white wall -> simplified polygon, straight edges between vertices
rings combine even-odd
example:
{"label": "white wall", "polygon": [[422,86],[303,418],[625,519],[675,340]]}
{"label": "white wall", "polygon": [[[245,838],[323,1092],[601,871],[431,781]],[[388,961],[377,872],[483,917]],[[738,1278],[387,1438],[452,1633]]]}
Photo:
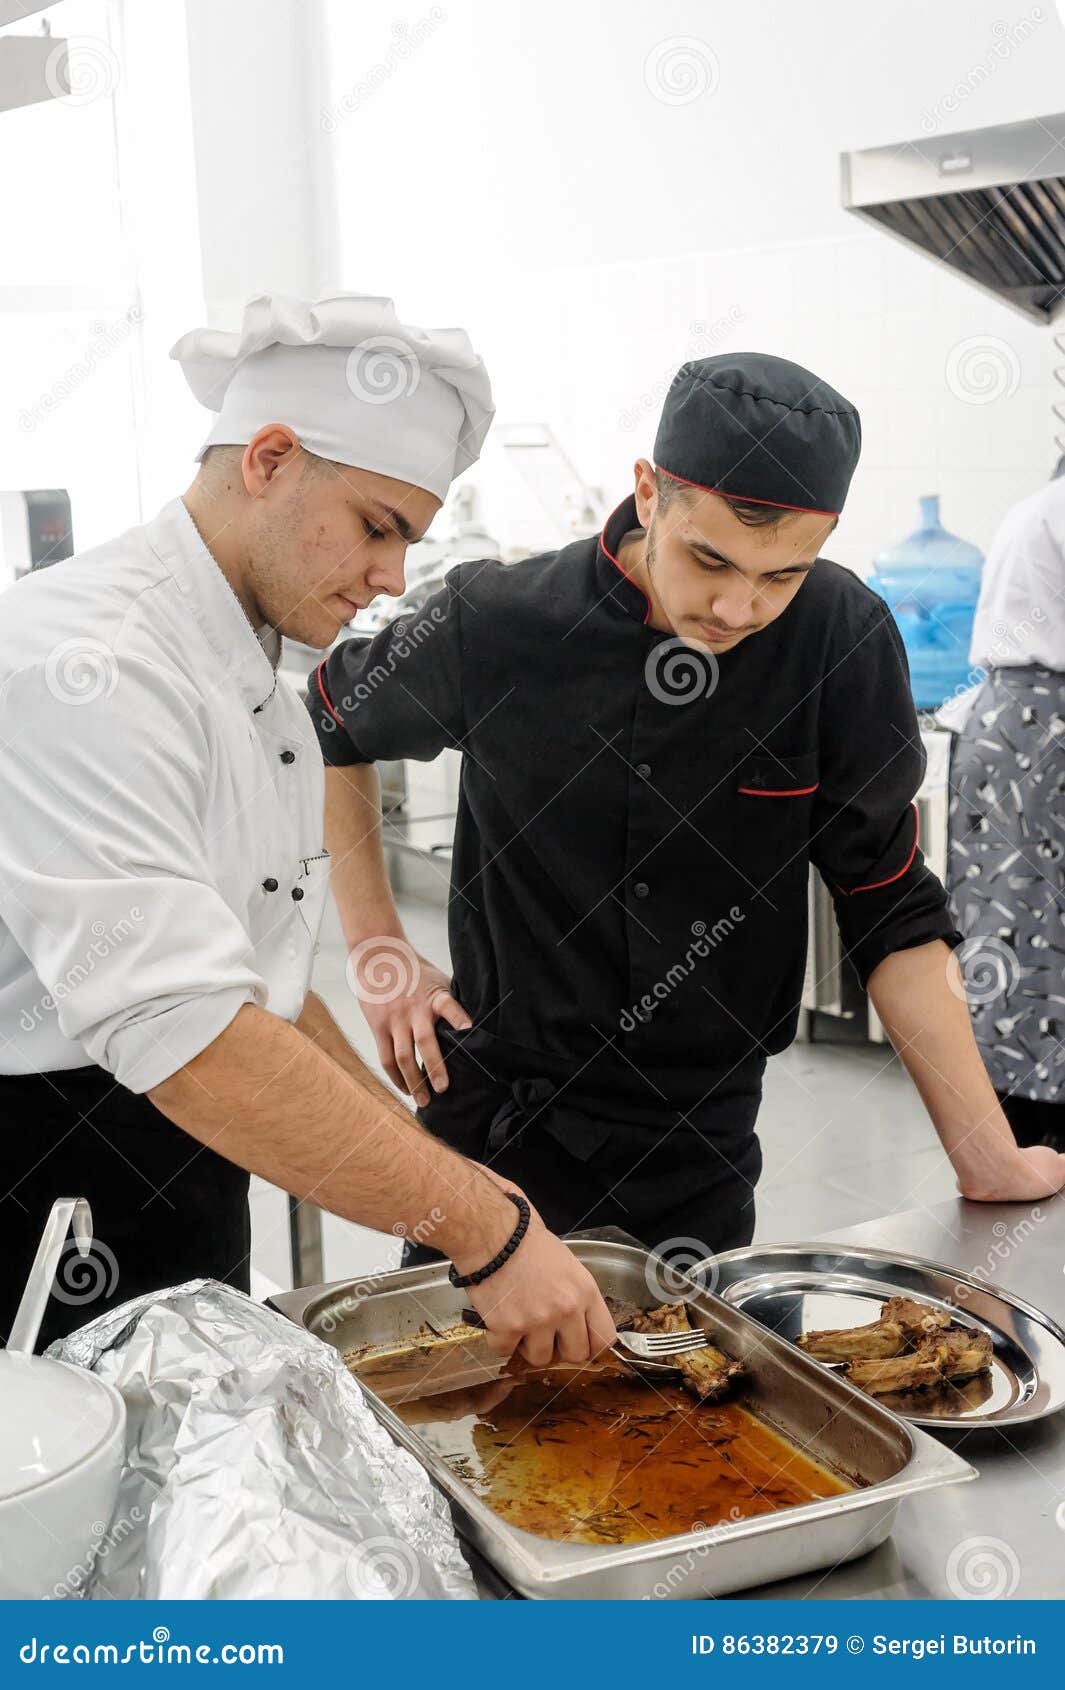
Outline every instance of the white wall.
{"label": "white wall", "polygon": [[[149,514],[186,484],[208,422],[167,352],[178,335],[201,321],[231,322],[248,294],[271,287],[314,294],[330,279],[334,228],[327,138],[317,123],[320,31],[317,5],[266,0],[63,0],[47,10],[52,32],[70,40],[73,95],[0,115],[0,351],[5,403],[0,415],[0,488],[67,486],[71,495],[76,545],[85,549]],[[12,28],[36,31],[34,19]]]}
{"label": "white wall", "polygon": [[[501,421],[547,420],[609,500],[626,491],[632,458],[651,447],[655,414],[669,376],[686,355],[761,346],[810,364],[861,405],[866,451],[835,552],[858,568],[909,525],[917,494],[940,489],[948,523],[984,545],[1006,506],[1042,479],[1050,466],[1050,334],[848,216],[839,207],[838,155],[841,149],[1047,112],[1065,105],[1065,38],[1050,0],[961,0],[791,3],[786,0],[451,0],[401,12],[384,0],[353,7],[344,0],[133,0],[65,0],[50,10],[54,26],[81,40],[91,97],[0,115],[0,145],[19,167],[0,172],[0,345],[7,403],[0,427],[4,485],[70,485],[79,542],[86,545],[152,509],[182,483],[205,423],[165,351],[196,320],[230,321],[248,293],[271,287],[312,294],[335,283],[392,293],[412,319],[465,322],[491,362]],[[492,526],[506,544],[550,542],[497,449],[478,472]],[[991,384],[1008,390],[988,404],[945,379],[950,356],[969,339],[989,347]],[[135,335],[123,327],[130,307],[140,312]]]}
{"label": "white wall", "polygon": [[[866,451],[833,555],[864,571],[876,551],[911,527],[919,493],[940,490],[947,524],[984,546],[1005,507],[1043,480],[1050,469],[1050,334],[842,212],[839,201],[839,151],[1058,110],[1065,104],[1065,37],[1053,6],[1002,5],[1000,0],[882,0],[875,6],[828,0],[798,7],[786,0],[581,0],[452,0],[415,11],[327,0],[326,95],[320,121],[334,148],[340,273],[347,285],[389,292],[413,319],[464,321],[490,362],[502,421],[550,420],[588,478],[612,499],[627,490],[632,458],[651,449],[655,409],[673,368],[687,356],[755,346],[811,365],[861,406]],[[480,474],[494,528],[506,540],[541,540],[492,451]],[[948,363],[968,339],[987,345],[994,401],[947,379]]]}
{"label": "white wall", "polygon": [[[155,0],[151,8],[109,0],[66,0],[48,11],[53,34],[69,40],[71,95],[0,115],[0,363],[4,378],[4,404],[0,411],[0,484],[6,489],[65,486],[71,497],[75,544],[84,549],[134,523],[175,491],[175,449],[190,425],[180,376],[166,360],[166,350],[179,331],[202,314],[182,0]],[[35,31],[36,21],[28,20],[20,32]]]}
{"label": "white wall", "polygon": [[186,0],[191,110],[199,206],[204,295],[210,320],[230,327],[248,296],[264,290],[313,295],[325,285],[332,269],[335,234],[328,140],[317,121],[323,72],[319,59],[322,38],[321,11],[316,0]]}

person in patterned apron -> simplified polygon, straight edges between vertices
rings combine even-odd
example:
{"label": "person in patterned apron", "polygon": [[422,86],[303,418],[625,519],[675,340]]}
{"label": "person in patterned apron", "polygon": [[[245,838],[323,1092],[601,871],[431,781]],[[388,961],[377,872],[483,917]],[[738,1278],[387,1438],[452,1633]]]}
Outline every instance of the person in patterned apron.
{"label": "person in patterned apron", "polygon": [[968,938],[959,952],[978,1047],[1018,1143],[1065,1149],[1065,624],[1065,480],[1058,478],[1011,510],[995,538],[986,563],[970,658],[986,671],[952,750],[947,886],[959,926]]}

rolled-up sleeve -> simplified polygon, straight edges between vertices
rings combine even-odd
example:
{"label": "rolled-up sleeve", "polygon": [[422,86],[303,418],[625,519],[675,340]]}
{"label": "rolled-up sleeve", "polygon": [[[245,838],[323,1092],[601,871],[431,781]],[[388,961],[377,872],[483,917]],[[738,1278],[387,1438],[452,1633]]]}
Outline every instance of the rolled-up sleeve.
{"label": "rolled-up sleeve", "polygon": [[123,657],[116,668],[113,687],[96,697],[72,700],[53,688],[43,667],[17,672],[0,690],[5,732],[0,738],[0,915],[41,982],[41,1001],[30,1014],[54,1014],[64,1035],[133,1092],[146,1092],[182,1067],[224,1031],[244,1002],[266,1003],[267,987],[255,970],[250,936],[212,877],[207,835],[210,798],[204,703],[148,663]]}
{"label": "rolled-up sleeve", "polygon": [[442,587],[418,610],[400,616],[372,638],[353,637],[339,644],[309,677],[307,701],[327,766],[337,766],[404,758],[429,761],[446,748],[458,745],[463,736],[461,641],[462,564],[449,572]]}
{"label": "rolled-up sleeve", "polygon": [[925,863],[919,844],[916,793],[922,781],[925,760],[910,688],[907,661],[899,633],[887,606],[878,601],[870,614],[852,630],[821,690],[820,773],[813,811],[811,857],[832,896],[843,950],[864,987],[876,966],[892,953],[939,939],[954,947],[963,937],[955,929],[944,888]]}

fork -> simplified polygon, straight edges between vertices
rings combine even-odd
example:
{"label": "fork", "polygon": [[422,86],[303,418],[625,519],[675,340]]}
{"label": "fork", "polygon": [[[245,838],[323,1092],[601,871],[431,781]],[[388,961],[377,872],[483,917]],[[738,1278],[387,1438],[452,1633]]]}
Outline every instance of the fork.
{"label": "fork", "polygon": [[656,1365],[662,1367],[676,1367],[673,1358],[694,1352],[708,1345],[709,1340],[704,1332],[696,1330],[671,1333],[659,1333],[647,1334],[619,1331],[611,1351],[625,1360],[621,1350],[625,1350],[646,1364]]}
{"label": "fork", "polygon": [[[616,1342],[611,1347],[612,1352],[624,1360],[623,1349],[646,1365],[675,1370],[675,1363],[669,1358],[694,1352],[710,1344],[706,1333],[700,1330],[691,1329],[679,1332],[646,1334],[623,1331],[616,1332]],[[462,1322],[472,1328],[484,1328],[483,1318],[469,1307],[461,1313]],[[429,1317],[426,1323],[438,1334],[450,1335],[454,1325],[444,1327]]]}

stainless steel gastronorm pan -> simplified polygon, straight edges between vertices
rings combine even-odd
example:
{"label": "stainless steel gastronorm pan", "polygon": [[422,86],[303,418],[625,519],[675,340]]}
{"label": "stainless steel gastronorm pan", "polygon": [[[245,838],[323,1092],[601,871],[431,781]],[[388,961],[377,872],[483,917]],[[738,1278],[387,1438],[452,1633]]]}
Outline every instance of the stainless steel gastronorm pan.
{"label": "stainless steel gastronorm pan", "polygon": [[[458,1529],[518,1591],[529,1597],[613,1599],[717,1596],[850,1560],[876,1547],[889,1536],[901,1498],[916,1491],[977,1476],[970,1464],[800,1352],[786,1341],[692,1281],[688,1299],[689,1318],[745,1364],[749,1376],[741,1400],[797,1446],[860,1488],[836,1497],[653,1542],[629,1545],[585,1545],[542,1539],[504,1521],[370,1390],[366,1398],[391,1435],[417,1458],[452,1502]],[[279,1310],[343,1352],[359,1346],[414,1338],[429,1317],[446,1325],[458,1320],[465,1298],[448,1283],[446,1264],[434,1264],[280,1294],[272,1300]],[[670,1299],[649,1290],[649,1251],[621,1243],[576,1239],[567,1241],[607,1295],[648,1305]]]}

